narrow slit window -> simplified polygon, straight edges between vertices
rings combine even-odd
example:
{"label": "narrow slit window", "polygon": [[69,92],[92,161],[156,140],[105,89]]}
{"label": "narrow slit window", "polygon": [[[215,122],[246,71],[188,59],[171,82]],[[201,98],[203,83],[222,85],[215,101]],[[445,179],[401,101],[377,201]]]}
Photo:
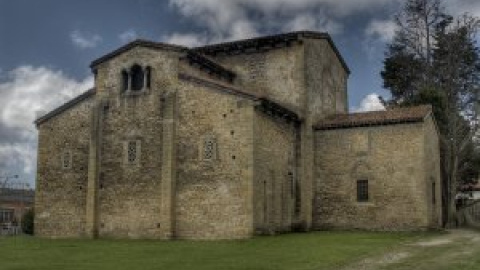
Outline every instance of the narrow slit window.
{"label": "narrow slit window", "polygon": [[357,201],[360,202],[368,202],[369,198],[369,191],[368,180],[364,180],[364,179],[362,180],[357,180]]}
{"label": "narrow slit window", "polygon": [[149,90],[151,87],[151,67],[149,66],[147,66],[145,70],[146,82],[146,86]]}
{"label": "narrow slit window", "polygon": [[129,86],[128,83],[129,85],[129,78],[128,74],[126,70],[122,70],[122,91],[127,91]]}

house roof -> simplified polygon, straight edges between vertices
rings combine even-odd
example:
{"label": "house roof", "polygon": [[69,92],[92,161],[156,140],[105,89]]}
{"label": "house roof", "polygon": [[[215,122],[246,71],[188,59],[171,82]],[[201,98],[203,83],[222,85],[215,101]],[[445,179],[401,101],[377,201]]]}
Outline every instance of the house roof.
{"label": "house roof", "polygon": [[228,69],[217,63],[213,60],[207,57],[193,51],[189,51],[186,56],[181,58],[188,61],[190,65],[198,65],[202,69],[206,70],[209,74],[214,74],[228,82],[232,82],[236,75],[234,72]]}
{"label": "house roof", "polygon": [[258,37],[208,45],[192,48],[176,45],[139,39],[129,43],[95,60],[91,63],[90,67],[93,68],[99,64],[108,60],[134,47],[139,46],[151,48],[171,50],[182,52],[192,51],[203,54],[210,55],[214,55],[220,52],[239,53],[246,52],[250,50],[260,50],[272,49],[286,45],[288,46],[292,42],[301,40],[303,38],[324,39],[328,41],[347,73],[350,73],[350,70],[334,43],[330,35],[326,33],[311,31],[298,31],[296,32],[292,32],[266,36],[262,36]]}
{"label": "house roof", "polygon": [[46,114],[38,118],[34,121],[34,123],[37,127],[42,123],[51,118],[63,112],[84,100],[94,95],[95,95],[96,91],[95,88],[92,88],[60,106]]}
{"label": "house roof", "polygon": [[31,189],[20,189],[4,188],[0,188],[0,203],[21,203],[32,204],[34,201],[35,192]]}
{"label": "house roof", "polygon": [[229,42],[214,44],[198,47],[191,49],[203,54],[210,55],[214,55],[218,53],[230,53],[237,54],[245,52],[249,52],[252,50],[262,50],[273,49],[284,45],[289,46],[289,44],[295,41],[299,41],[303,38],[322,39],[327,40],[334,51],[345,70],[350,74],[350,70],[334,43],[330,35],[327,33],[311,31],[295,31],[297,32],[292,32],[273,35],[256,37],[247,39],[237,40]]}
{"label": "house roof", "polygon": [[162,49],[177,51],[181,52],[190,50],[188,48],[183,46],[170,44],[159,42],[148,41],[148,40],[137,39],[137,40],[131,42],[105,55],[98,58],[91,63],[90,67],[93,68],[99,64],[108,60],[124,52],[129,50],[134,47],[139,46],[145,47],[149,48]]}
{"label": "house roof", "polygon": [[380,111],[346,114],[337,114],[327,118],[317,123],[314,127],[317,130],[322,130],[346,128],[356,127],[371,126],[385,125],[405,123],[422,122],[432,111],[431,105],[423,105],[420,106],[397,108],[384,111]]}

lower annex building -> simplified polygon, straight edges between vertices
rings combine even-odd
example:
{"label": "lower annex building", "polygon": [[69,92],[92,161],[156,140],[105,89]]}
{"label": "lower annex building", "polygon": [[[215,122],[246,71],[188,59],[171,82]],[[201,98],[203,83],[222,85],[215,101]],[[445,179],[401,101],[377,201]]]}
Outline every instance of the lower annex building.
{"label": "lower annex building", "polygon": [[39,132],[38,165],[35,204],[35,234],[45,237],[85,237],[221,239],[247,238],[258,233],[288,232],[294,230],[349,229],[390,230],[414,230],[440,226],[441,219],[439,148],[437,131],[430,107],[426,106],[362,113],[348,113],[347,80],[350,71],[327,33],[302,31],[191,48],[142,40],[132,42],[92,62],[91,67],[95,77],[95,87],[35,121]]}

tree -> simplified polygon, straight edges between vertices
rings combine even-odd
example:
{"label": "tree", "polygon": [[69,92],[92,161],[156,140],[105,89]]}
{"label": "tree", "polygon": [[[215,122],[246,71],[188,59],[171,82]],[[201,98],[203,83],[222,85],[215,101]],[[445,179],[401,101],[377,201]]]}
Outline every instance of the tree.
{"label": "tree", "polygon": [[29,209],[23,214],[21,225],[23,233],[31,235],[35,234],[34,233],[34,211],[33,209]]}
{"label": "tree", "polygon": [[455,198],[459,184],[467,179],[460,178],[466,169],[472,170],[468,166],[472,157],[472,150],[473,139],[478,130],[478,116],[475,108],[480,87],[480,62],[479,51],[475,44],[475,35],[479,26],[478,19],[467,15],[463,15],[455,20],[439,26],[436,32],[436,47],[433,54],[434,58],[433,66],[436,71],[434,75],[436,87],[445,94],[445,107],[444,114],[446,127],[440,136],[444,151],[444,186],[447,190],[447,197],[445,201],[449,207],[447,221],[448,225],[452,226],[456,218]]}
{"label": "tree", "polygon": [[409,0],[396,18],[398,30],[393,41],[389,44],[384,65],[384,69],[381,74],[384,81],[384,85],[392,94],[392,103],[400,106],[429,103],[433,105],[436,118],[440,133],[442,171],[443,205],[447,207],[445,222],[451,227],[455,222],[456,218],[455,198],[458,185],[463,181],[469,181],[474,177],[478,177],[479,170],[473,138],[478,129],[478,116],[475,107],[478,99],[480,68],[480,62],[479,51],[475,43],[475,35],[478,30],[479,22],[477,18],[467,15],[463,15],[456,18],[445,14],[440,0]]}
{"label": "tree", "polygon": [[431,74],[432,45],[435,39],[434,35],[436,29],[447,21],[451,20],[451,16],[446,15],[440,0],[407,0],[403,8],[395,17],[397,28],[393,41],[389,44],[384,65],[384,69],[381,73],[384,83],[384,87],[392,92],[393,101],[404,101],[412,98],[422,90],[420,89],[431,87],[430,72]]}

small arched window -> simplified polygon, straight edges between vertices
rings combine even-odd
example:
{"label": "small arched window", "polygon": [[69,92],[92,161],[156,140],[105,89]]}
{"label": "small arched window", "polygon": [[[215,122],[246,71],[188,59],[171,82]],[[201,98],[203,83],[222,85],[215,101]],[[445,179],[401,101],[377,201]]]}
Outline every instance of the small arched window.
{"label": "small arched window", "polygon": [[144,85],[144,74],[142,69],[139,65],[135,65],[133,66],[132,66],[130,74],[131,74],[131,90],[136,91],[142,90]]}
{"label": "small arched window", "polygon": [[148,65],[145,69],[146,83],[146,87],[149,88],[151,87],[151,67],[149,66]]}
{"label": "small arched window", "polygon": [[128,89],[128,85],[129,81],[128,74],[126,70],[122,70],[122,91],[127,91]]}

